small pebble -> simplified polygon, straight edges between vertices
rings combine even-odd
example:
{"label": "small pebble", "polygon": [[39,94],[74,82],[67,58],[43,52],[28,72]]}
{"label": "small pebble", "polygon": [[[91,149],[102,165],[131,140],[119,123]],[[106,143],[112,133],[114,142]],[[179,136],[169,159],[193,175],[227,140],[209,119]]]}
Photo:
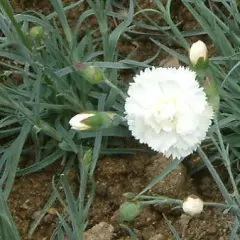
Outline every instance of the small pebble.
{"label": "small pebble", "polygon": [[87,231],[84,236],[84,240],[111,240],[113,236],[113,232],[114,230],[113,226],[105,222],[99,222],[101,223],[97,224]]}

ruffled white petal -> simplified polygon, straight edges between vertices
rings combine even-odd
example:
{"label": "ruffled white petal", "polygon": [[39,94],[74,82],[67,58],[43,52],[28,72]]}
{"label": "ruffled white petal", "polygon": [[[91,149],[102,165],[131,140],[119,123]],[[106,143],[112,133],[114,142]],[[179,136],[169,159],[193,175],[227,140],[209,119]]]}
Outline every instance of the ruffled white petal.
{"label": "ruffled white petal", "polygon": [[128,92],[129,97],[126,99],[125,110],[128,124],[133,136],[142,143],[146,143],[153,149],[164,154],[166,157],[180,158],[185,157],[194,151],[205,137],[213,116],[213,111],[207,101],[205,93],[196,80],[196,74],[187,68],[181,67],[179,68],[147,68],[134,77],[134,82],[130,84]]}

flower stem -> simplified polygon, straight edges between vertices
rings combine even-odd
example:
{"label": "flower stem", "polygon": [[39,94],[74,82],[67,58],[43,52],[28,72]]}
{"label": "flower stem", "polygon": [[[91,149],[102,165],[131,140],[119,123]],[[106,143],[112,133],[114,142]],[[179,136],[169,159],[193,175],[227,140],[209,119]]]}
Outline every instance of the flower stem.
{"label": "flower stem", "polygon": [[19,37],[22,41],[24,45],[25,45],[27,49],[31,51],[32,50],[31,45],[28,39],[24,34],[21,29],[21,28],[15,18],[14,15],[12,8],[8,1],[4,0],[0,0],[0,4],[1,4],[5,12],[11,21]]}
{"label": "flower stem", "polygon": [[106,79],[103,81],[107,84],[118,93],[120,94],[118,95],[121,95],[124,100],[127,98],[127,95],[115,85],[107,79]]}
{"label": "flower stem", "polygon": [[230,207],[234,205],[235,205],[233,200],[230,195],[222,181],[210,161],[201,148],[202,147],[198,147],[198,150],[197,150],[203,161],[207,167],[211,174],[218,186],[218,187],[220,190],[226,201],[229,206]]}
{"label": "flower stem", "polygon": [[221,154],[223,158],[224,167],[225,166],[228,172],[232,186],[233,186],[234,193],[233,194],[238,202],[239,205],[240,203],[240,198],[238,189],[235,182],[234,177],[232,173],[231,166],[228,154],[228,152],[225,148],[222,136],[218,123],[217,116],[216,118],[215,116],[214,121],[216,128],[216,133],[218,137],[221,151]]}
{"label": "flower stem", "polygon": [[175,160],[170,163],[172,164],[170,164],[162,171],[160,175],[156,176],[141,192],[133,199],[136,200],[142,196],[140,195],[142,195],[150,189],[156,184],[163,179],[172,171],[184,160],[182,159],[180,160]]}
{"label": "flower stem", "polygon": [[149,205],[156,205],[169,204],[169,205],[171,204],[182,205],[183,200],[182,202],[182,200],[174,199],[167,198],[164,200],[156,200],[142,201],[141,200],[140,205],[144,207],[144,206]]}
{"label": "flower stem", "polygon": [[78,235],[79,239],[83,239],[84,229],[86,218],[87,217],[83,214],[84,210],[84,201],[86,196],[86,192],[88,179],[88,174],[89,166],[84,164],[80,164],[81,166],[80,171],[81,177],[80,186],[79,197],[78,195],[79,203],[78,210],[80,214],[79,215],[78,224],[79,224],[78,228],[79,227]]}

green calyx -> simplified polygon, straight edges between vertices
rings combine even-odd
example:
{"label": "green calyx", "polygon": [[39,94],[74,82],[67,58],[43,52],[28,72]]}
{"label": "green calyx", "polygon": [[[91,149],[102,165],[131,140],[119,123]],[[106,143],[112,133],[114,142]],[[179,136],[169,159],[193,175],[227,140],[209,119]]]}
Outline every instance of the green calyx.
{"label": "green calyx", "polygon": [[210,104],[215,112],[218,111],[220,102],[220,99],[216,83],[215,83],[214,79],[210,78],[211,77],[206,77],[203,84],[204,90],[207,96],[209,104]]}
{"label": "green calyx", "polygon": [[88,66],[78,65],[78,66],[80,69],[80,73],[89,83],[94,84],[98,84],[102,82],[104,82],[104,74],[100,68],[92,66]]}
{"label": "green calyx", "polygon": [[191,64],[191,67],[194,71],[207,69],[209,66],[209,61],[208,57],[207,59],[205,59],[201,57],[200,57],[197,62],[196,64]]}
{"label": "green calyx", "polygon": [[131,202],[127,202],[123,203],[120,207],[119,212],[120,210],[120,215],[118,220],[121,221],[131,221],[135,219],[141,212],[141,208],[140,207],[137,203]]}
{"label": "green calyx", "polygon": [[122,118],[117,114],[112,112],[99,112],[92,111],[87,113],[92,113],[95,115],[87,118],[82,121],[82,123],[88,126],[93,130],[98,130],[106,128],[113,127],[118,125],[122,122]]}
{"label": "green calyx", "polygon": [[38,41],[42,39],[44,35],[44,28],[41,26],[35,26],[31,28],[29,32],[29,34],[31,37],[33,39]]}

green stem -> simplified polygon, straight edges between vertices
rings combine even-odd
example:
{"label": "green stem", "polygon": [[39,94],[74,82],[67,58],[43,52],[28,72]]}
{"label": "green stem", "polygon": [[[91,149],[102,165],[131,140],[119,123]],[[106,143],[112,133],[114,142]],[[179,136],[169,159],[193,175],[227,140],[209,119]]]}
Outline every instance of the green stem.
{"label": "green stem", "polygon": [[78,235],[79,239],[83,239],[85,220],[86,220],[84,214],[83,215],[84,209],[84,201],[86,193],[87,184],[88,178],[88,166],[85,166],[83,163],[81,166],[81,178],[80,185],[79,198],[78,196],[79,202],[79,210],[78,208],[79,214],[79,237]]}
{"label": "green stem", "polygon": [[202,150],[201,147],[198,147],[198,150],[197,150],[203,161],[207,167],[211,174],[218,186],[218,187],[220,190],[226,201],[229,206],[229,207],[235,205],[233,199],[231,198],[229,193],[223,183],[216,171],[215,169],[208,158]]}
{"label": "green stem", "polygon": [[216,132],[219,140],[221,152],[222,158],[223,156],[224,164],[228,172],[232,186],[233,186],[234,194],[235,197],[239,204],[240,195],[239,197],[239,194],[238,189],[235,182],[234,177],[232,173],[230,162],[228,155],[228,153],[225,148],[221,132],[219,127],[217,118],[215,116],[214,121],[216,128]]}
{"label": "green stem", "polygon": [[219,207],[226,209],[227,209],[230,207],[226,204],[221,203],[209,202],[204,202],[204,206]]}
{"label": "green stem", "polygon": [[97,1],[87,0],[87,2],[92,10],[93,10],[98,22],[99,28],[102,38],[103,49],[104,57],[104,61],[113,61],[113,53],[112,55],[109,51],[109,37],[108,26],[108,22],[105,7],[104,1]]}
{"label": "green stem", "polygon": [[0,0],[0,2],[7,15],[11,21],[14,27],[20,38],[26,47],[31,51],[32,51],[31,45],[29,41],[25,35],[23,33],[21,29],[14,16],[13,10],[12,9],[8,1],[6,0]]}
{"label": "green stem", "polygon": [[59,21],[60,22],[65,35],[70,48],[72,47],[72,32],[70,26],[69,26],[67,18],[61,1],[50,0],[50,1],[53,6],[58,17]]}
{"label": "green stem", "polygon": [[169,165],[163,170],[161,174],[155,177],[151,182],[151,183],[146,186],[134,199],[135,200],[136,200],[142,196],[140,195],[142,195],[150,189],[156,184],[163,179],[172,171],[184,160],[182,159],[180,160],[173,160],[170,165]]}
{"label": "green stem", "polygon": [[[140,205],[143,207],[147,205],[156,205],[156,204],[160,205],[165,204],[169,204],[182,205],[183,201],[183,200],[169,198],[164,196],[146,196],[142,195],[136,200],[140,201]],[[240,213],[240,209],[237,206],[237,205],[230,206],[226,204],[222,203],[208,202],[204,202],[204,206],[215,207],[223,208],[224,209],[228,209],[232,208],[234,211],[234,212],[239,214]],[[143,201],[141,200],[142,198],[143,200]]]}
{"label": "green stem", "polygon": [[95,172],[95,170],[97,163],[98,159],[101,146],[102,138],[102,131],[98,132],[97,131],[95,138],[93,153],[91,167],[89,173],[89,178],[92,179]]}
{"label": "green stem", "polygon": [[121,97],[125,100],[127,97],[127,95],[115,85],[107,79],[106,79],[103,81],[107,84],[118,93],[120,93],[118,94],[122,96]]}
{"label": "green stem", "polygon": [[169,26],[171,30],[172,31],[174,36],[176,36],[177,40],[182,44],[185,49],[187,49],[189,48],[188,43],[185,39],[182,34],[179,30],[175,23],[173,21],[171,17],[170,9],[170,5],[168,4],[167,3],[165,8],[163,4],[160,0],[156,0],[154,1],[160,10],[162,14],[162,16]]}
{"label": "green stem", "polygon": [[225,209],[228,209],[235,213],[238,218],[239,218],[240,214],[240,207],[239,209],[238,205],[234,205],[230,206],[226,204],[220,203],[208,202],[204,202],[204,206],[217,207]]}
{"label": "green stem", "polygon": [[182,205],[183,201],[181,200],[166,198],[165,200],[154,200],[144,201],[140,202],[140,206],[144,206],[143,207],[147,205],[154,205],[158,204],[157,205],[167,204],[171,205],[170,204]]}

